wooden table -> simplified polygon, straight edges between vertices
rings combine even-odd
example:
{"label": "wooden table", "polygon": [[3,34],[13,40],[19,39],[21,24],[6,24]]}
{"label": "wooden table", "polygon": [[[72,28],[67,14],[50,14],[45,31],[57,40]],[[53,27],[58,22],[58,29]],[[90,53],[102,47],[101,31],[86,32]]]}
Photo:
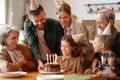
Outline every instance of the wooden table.
{"label": "wooden table", "polygon": [[[4,78],[0,77],[0,80],[37,80],[36,76],[43,75],[38,72],[28,72],[27,74],[21,77],[15,78]],[[69,74],[63,74],[65,75],[65,79],[63,80],[77,80],[75,79],[77,75],[79,78],[80,76],[85,77],[90,77],[90,80],[100,80],[101,79],[101,75],[96,74],[92,74],[88,75],[89,74],[85,75],[81,74],[83,75],[73,74],[67,75]],[[73,77],[75,76],[75,78],[73,79],[67,79]],[[88,80],[88,79],[87,78],[87,80]]]}

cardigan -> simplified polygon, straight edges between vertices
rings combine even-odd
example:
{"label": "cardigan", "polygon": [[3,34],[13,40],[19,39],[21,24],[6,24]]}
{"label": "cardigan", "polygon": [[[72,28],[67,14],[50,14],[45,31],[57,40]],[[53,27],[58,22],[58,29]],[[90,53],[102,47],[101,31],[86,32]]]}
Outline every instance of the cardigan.
{"label": "cardigan", "polygon": [[17,44],[16,50],[19,51],[24,55],[25,59],[27,62],[28,63],[24,64],[20,62],[12,62],[12,59],[9,54],[6,48],[4,47],[1,48],[0,53],[0,72],[4,72],[15,71],[19,71],[20,69],[20,68],[24,71],[36,71],[37,69],[37,65],[35,64],[35,60],[33,59],[32,54],[30,49],[27,45]]}
{"label": "cardigan", "polygon": [[[44,38],[46,42],[46,44],[52,53],[56,53],[57,55],[61,55],[60,53],[60,49],[61,39],[64,35],[64,31],[62,27],[58,21],[53,19],[47,18],[46,20],[44,34]],[[39,41],[35,26],[34,26],[32,22],[28,20],[27,19],[24,23],[24,30],[26,38],[32,51],[33,55],[37,61],[37,59],[42,59],[41,56],[40,50],[39,47]]]}

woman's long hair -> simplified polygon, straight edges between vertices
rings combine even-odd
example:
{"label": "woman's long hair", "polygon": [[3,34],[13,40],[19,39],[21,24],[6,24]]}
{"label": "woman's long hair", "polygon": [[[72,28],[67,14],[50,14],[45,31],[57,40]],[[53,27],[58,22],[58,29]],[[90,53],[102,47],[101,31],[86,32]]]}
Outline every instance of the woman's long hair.
{"label": "woman's long hair", "polygon": [[69,43],[72,48],[73,46],[74,50],[72,52],[71,56],[76,58],[77,57],[81,56],[80,55],[80,52],[81,50],[82,49],[78,48],[78,46],[73,39],[71,35],[65,35],[64,37],[63,35],[62,41],[65,41]]}

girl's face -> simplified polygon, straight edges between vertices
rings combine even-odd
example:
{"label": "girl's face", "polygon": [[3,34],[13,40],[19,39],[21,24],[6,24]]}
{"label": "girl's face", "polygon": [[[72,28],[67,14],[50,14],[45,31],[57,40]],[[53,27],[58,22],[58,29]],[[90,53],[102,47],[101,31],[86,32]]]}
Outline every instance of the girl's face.
{"label": "girl's face", "polygon": [[18,42],[18,39],[19,33],[15,31],[11,31],[8,35],[8,37],[4,39],[5,44],[6,42],[6,47],[10,50],[15,50],[17,42]]}
{"label": "girl's face", "polygon": [[61,42],[61,51],[63,55],[63,56],[67,57],[71,57],[72,52],[74,48],[67,42],[67,41],[63,40]]}
{"label": "girl's face", "polygon": [[67,14],[66,12],[62,11],[63,12],[59,12],[57,15],[58,20],[62,26],[66,26],[65,27],[70,25],[71,23],[71,15]]}

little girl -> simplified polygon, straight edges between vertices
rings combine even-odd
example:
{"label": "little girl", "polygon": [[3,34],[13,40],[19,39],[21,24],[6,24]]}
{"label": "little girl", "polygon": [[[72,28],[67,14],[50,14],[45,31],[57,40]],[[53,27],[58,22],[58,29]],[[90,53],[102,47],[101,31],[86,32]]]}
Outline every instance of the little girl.
{"label": "little girl", "polygon": [[0,28],[1,26],[0,33],[0,45],[2,46],[0,50],[0,72],[4,72],[15,71],[31,71],[36,70],[36,66],[32,57],[31,51],[29,47],[26,45],[18,44],[19,31],[16,27],[9,25],[1,25]]}
{"label": "little girl", "polygon": [[83,73],[83,68],[81,62],[81,55],[79,51],[81,50],[78,50],[78,48],[71,35],[66,35],[62,38],[61,43],[61,51],[63,55],[64,56],[58,56],[57,61],[60,65],[61,70],[63,70],[68,73]]}

